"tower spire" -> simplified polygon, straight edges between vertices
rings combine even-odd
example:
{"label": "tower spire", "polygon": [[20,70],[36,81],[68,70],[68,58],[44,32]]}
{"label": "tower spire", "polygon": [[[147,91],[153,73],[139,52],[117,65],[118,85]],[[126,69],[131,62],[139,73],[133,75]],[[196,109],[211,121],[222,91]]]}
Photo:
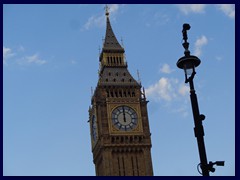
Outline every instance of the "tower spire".
{"label": "tower spire", "polygon": [[103,47],[103,51],[111,51],[124,53],[124,49],[119,43],[112,29],[109,18],[109,9],[110,9],[107,4],[104,9],[105,9],[106,21],[106,31]]}

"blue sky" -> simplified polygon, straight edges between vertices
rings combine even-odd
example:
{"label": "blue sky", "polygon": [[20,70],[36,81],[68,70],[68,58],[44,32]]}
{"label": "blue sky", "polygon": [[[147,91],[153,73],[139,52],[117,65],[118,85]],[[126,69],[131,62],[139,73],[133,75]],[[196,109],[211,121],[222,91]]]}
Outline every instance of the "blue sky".
{"label": "blue sky", "polygon": [[[89,176],[96,175],[92,159],[88,118],[88,108],[90,104],[91,92],[91,87],[95,88],[98,78],[98,63],[99,50],[102,46],[106,25],[104,13],[104,5],[71,4],[57,5],[10,5],[3,5],[3,175],[46,175]],[[196,168],[199,161],[197,145],[193,130],[193,120],[190,101],[188,84],[184,84],[184,72],[176,67],[177,60],[183,56],[182,39],[182,23],[188,23],[192,26],[188,33],[191,53],[198,56],[202,61],[197,71],[194,81],[199,104],[200,113],[205,114],[206,118],[204,122],[206,152],[209,161],[225,160],[225,167],[216,167],[216,171],[210,175],[235,175],[235,5],[212,5],[194,4],[182,5],[146,5],[115,4],[110,6],[110,19],[115,34],[124,47],[129,70],[134,77],[138,79],[137,73],[139,69],[142,84],[146,91],[150,125],[152,136],[152,154],[154,175],[158,176],[199,175]]]}

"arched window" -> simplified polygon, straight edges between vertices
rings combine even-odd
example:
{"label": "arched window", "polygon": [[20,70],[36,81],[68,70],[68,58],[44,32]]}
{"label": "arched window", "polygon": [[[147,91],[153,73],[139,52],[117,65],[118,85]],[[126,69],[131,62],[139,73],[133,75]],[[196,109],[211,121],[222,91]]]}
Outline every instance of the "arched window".
{"label": "arched window", "polygon": [[120,97],[122,97],[122,90],[120,90],[119,93]]}
{"label": "arched window", "polygon": [[135,92],[133,90],[132,95],[132,97],[135,97]]}

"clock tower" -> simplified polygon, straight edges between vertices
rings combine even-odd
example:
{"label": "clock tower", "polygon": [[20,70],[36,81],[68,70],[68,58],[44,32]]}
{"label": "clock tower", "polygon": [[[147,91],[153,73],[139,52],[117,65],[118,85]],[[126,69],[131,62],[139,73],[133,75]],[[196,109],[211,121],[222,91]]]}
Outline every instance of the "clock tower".
{"label": "clock tower", "polygon": [[142,89],[141,84],[134,79],[129,72],[127,64],[124,57],[125,50],[119,43],[112,29],[110,22],[108,9],[106,7],[106,30],[105,39],[99,59],[100,63],[98,83],[91,100],[91,105],[89,108],[89,120],[93,159],[97,176],[152,176],[153,172],[151,154],[151,136],[148,118],[147,106],[147,102],[144,91],[140,90]]}

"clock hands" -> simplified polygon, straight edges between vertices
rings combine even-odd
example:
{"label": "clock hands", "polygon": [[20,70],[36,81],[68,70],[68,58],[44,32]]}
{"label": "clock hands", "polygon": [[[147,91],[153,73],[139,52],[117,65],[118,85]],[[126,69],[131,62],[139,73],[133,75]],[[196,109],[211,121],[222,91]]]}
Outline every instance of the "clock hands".
{"label": "clock hands", "polygon": [[126,122],[126,118],[124,105],[123,107],[122,105],[123,113],[123,121]]}
{"label": "clock hands", "polygon": [[122,105],[117,107],[112,111],[112,123],[115,128],[121,131],[131,131],[131,130],[136,128],[138,123],[138,120],[136,111],[130,107]]}

